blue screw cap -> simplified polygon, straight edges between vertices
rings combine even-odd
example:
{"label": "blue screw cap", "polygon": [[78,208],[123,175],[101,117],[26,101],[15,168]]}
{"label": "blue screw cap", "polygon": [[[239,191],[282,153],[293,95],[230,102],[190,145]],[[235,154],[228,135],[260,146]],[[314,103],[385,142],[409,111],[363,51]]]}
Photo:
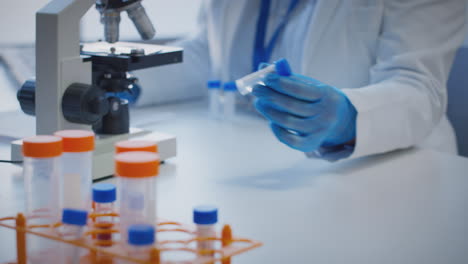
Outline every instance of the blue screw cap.
{"label": "blue screw cap", "polygon": [[143,246],[150,245],[154,243],[155,241],[155,228],[150,225],[146,225],[141,224],[137,225],[131,225],[128,229],[128,242],[130,245]]}
{"label": "blue screw cap", "polygon": [[209,80],[207,83],[207,87],[210,89],[219,89],[221,86],[221,81],[219,80]]}
{"label": "blue screw cap", "polygon": [[228,92],[235,91],[237,90],[237,86],[235,82],[226,82],[223,87],[224,91],[230,91]]}
{"label": "blue screw cap", "polygon": [[64,210],[63,208],[62,221],[65,225],[66,224],[81,226],[85,226],[87,223],[87,218],[88,214],[87,211],[83,210],[67,208],[65,208]]}
{"label": "blue screw cap", "polygon": [[274,61],[276,71],[279,75],[284,76],[290,76],[292,73],[291,67],[286,59],[283,58],[279,60],[275,62]]}
{"label": "blue screw cap", "polygon": [[116,201],[116,187],[114,184],[106,183],[97,183],[99,184],[94,184],[92,188],[93,201],[97,203],[111,203]]}
{"label": "blue screw cap", "polygon": [[201,225],[213,224],[217,223],[218,219],[218,210],[216,207],[212,206],[199,206],[194,208],[193,213],[193,220],[195,224],[203,224]]}

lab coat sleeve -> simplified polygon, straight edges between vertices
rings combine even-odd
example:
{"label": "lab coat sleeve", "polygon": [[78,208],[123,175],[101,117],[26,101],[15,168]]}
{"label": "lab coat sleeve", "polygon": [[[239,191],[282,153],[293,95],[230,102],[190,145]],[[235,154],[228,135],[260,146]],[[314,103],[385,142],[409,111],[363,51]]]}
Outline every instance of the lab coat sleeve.
{"label": "lab coat sleeve", "polygon": [[440,122],[446,111],[447,103],[447,95],[446,84],[456,50],[462,42],[465,34],[465,0],[384,0],[384,14],[382,28],[378,43],[375,66],[370,70],[371,84],[361,88],[343,90],[357,110],[357,135],[355,148],[350,158],[391,151],[416,145],[422,142]]}
{"label": "lab coat sleeve", "polygon": [[206,23],[207,17],[207,3],[202,3],[198,20],[197,31],[186,38],[167,45],[181,47],[184,49],[183,54],[183,62],[181,63],[147,69],[135,72],[135,74],[139,79],[142,89],[142,93],[137,104],[139,106],[179,101],[204,96],[206,82],[210,75],[210,70],[211,66],[209,52],[209,47],[207,37],[207,27]]}

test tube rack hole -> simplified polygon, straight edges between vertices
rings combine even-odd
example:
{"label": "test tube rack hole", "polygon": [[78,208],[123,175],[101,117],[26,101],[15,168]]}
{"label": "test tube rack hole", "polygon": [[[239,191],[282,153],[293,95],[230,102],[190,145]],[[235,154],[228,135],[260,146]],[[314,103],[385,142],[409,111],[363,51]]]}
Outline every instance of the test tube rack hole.
{"label": "test tube rack hole", "polygon": [[[221,231],[214,237],[201,238],[197,237],[195,227],[174,221],[169,221],[162,219],[158,219],[156,226],[156,238],[160,233],[167,232],[177,232],[191,236],[187,239],[169,240],[158,241],[156,245],[151,249],[151,256],[149,260],[142,260],[130,258],[122,254],[124,245],[123,241],[112,238],[112,234],[118,233],[118,221],[105,226],[101,223],[94,222],[95,217],[107,216],[111,216],[118,220],[118,213],[102,214],[89,214],[89,223],[86,228],[85,235],[82,240],[76,241],[71,241],[62,239],[59,234],[58,229],[62,225],[58,223],[51,227],[36,225],[27,225],[27,219],[21,212],[15,217],[8,217],[0,218],[0,226],[15,230],[16,234],[17,260],[14,262],[7,262],[2,264],[27,264],[26,234],[37,236],[42,238],[56,241],[60,243],[66,243],[82,249],[85,253],[80,260],[79,264],[105,264],[116,263],[112,260],[125,260],[131,263],[152,264],[189,264],[216,263],[229,264],[231,261],[231,257],[238,255],[262,246],[261,242],[247,238],[233,237],[230,225],[224,225]],[[194,259],[181,261],[176,261],[164,258],[164,254],[168,252],[192,253]],[[221,246],[212,250],[200,250],[196,248],[196,241],[208,241],[206,240],[215,241]],[[107,241],[97,239],[98,236],[106,235],[112,239]],[[53,232],[45,232],[44,229],[55,231]]]}

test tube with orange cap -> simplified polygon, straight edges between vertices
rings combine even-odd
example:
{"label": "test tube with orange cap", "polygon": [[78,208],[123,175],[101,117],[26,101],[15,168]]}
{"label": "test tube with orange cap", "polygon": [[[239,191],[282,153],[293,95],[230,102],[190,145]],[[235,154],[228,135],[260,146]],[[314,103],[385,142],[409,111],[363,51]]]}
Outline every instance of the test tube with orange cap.
{"label": "test tube with orange cap", "polygon": [[117,154],[115,158],[115,175],[117,176],[118,188],[118,196],[120,200],[120,205],[119,209],[120,217],[120,233],[123,240],[126,240],[128,227],[135,224],[154,224],[156,220],[156,179],[159,169],[159,157],[156,153],[136,151],[126,152]]}
{"label": "test tube with orange cap", "polygon": [[[24,156],[23,173],[25,183],[26,203],[26,215],[28,225],[52,225],[60,220],[60,215],[61,165],[60,158],[62,154],[62,138],[53,136],[36,136],[23,139],[22,151]],[[28,236],[27,241],[27,245],[28,259],[30,263],[53,263],[53,259],[50,258],[54,245],[52,241],[35,236]],[[52,228],[48,230],[43,230],[43,232],[51,232]]]}
{"label": "test tube with orange cap", "polygon": [[91,209],[92,170],[92,160],[94,148],[94,132],[83,130],[63,130],[61,131],[57,131],[54,135],[62,138],[63,144],[63,154],[62,159],[64,192],[63,195],[63,206],[69,208],[74,208],[87,210]]}
{"label": "test tube with orange cap", "polygon": [[125,141],[120,141],[115,144],[115,151],[117,154],[120,153],[132,151],[142,151],[158,153],[158,148],[156,142],[151,141],[147,140],[127,140]]}

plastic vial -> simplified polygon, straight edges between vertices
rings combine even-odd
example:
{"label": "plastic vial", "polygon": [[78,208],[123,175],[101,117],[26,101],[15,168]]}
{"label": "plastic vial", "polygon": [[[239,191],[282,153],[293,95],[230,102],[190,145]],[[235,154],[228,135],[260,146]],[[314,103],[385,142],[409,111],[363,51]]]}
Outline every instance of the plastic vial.
{"label": "plastic vial", "polygon": [[[61,166],[60,157],[62,154],[62,138],[51,136],[36,136],[24,139],[23,140],[22,152],[24,157],[23,170],[26,197],[25,201],[27,225],[52,225],[60,221],[61,195]],[[27,250],[28,258],[30,263],[53,263],[51,251],[57,245],[53,241],[28,234],[27,239]],[[42,232],[52,232],[52,229],[50,229]]]}
{"label": "plastic vial", "polygon": [[[84,229],[87,223],[88,216],[87,211],[79,209],[71,209],[67,208],[63,209],[62,220],[62,228],[61,235],[62,239],[67,240],[78,240],[82,238]],[[68,244],[63,243],[61,246],[62,259],[60,263],[69,263],[76,264],[80,263],[80,247]]]}
{"label": "plastic vial", "polygon": [[291,69],[286,59],[281,59],[264,68],[252,73],[245,76],[235,81],[237,88],[242,95],[246,95],[252,92],[253,88],[256,84],[261,83],[265,76],[271,73],[275,72],[282,76],[287,76],[291,75]]}
{"label": "plastic vial", "polygon": [[235,82],[228,82],[224,84],[224,115],[225,119],[233,119],[235,115],[235,111],[236,101],[235,102],[236,97],[236,93],[237,89],[236,84]]}
{"label": "plastic vial", "polygon": [[146,224],[153,225],[156,220],[156,180],[159,168],[159,157],[156,153],[135,151],[133,152],[126,152],[117,154],[115,158],[115,172],[118,182],[118,195],[120,202],[120,232],[122,240],[126,239],[128,227],[135,224]]}
{"label": "plastic vial", "polygon": [[139,151],[152,152],[156,153],[158,152],[158,148],[156,142],[143,140],[128,140],[126,141],[120,141],[115,144],[115,152],[118,153],[133,151]]}
{"label": "plastic vial", "polygon": [[219,118],[220,106],[220,95],[221,81],[217,80],[212,80],[207,82],[207,85],[209,93],[209,107],[210,113],[213,118]]}
{"label": "plastic vial", "polygon": [[[198,238],[216,237],[216,232],[215,225],[218,220],[218,209],[213,206],[199,206],[194,208],[193,213],[193,220],[196,225],[196,230]],[[197,241],[197,250],[214,250],[214,240],[209,240],[205,241]],[[215,254],[206,254],[211,256]]]}
{"label": "plastic vial", "polygon": [[[106,183],[93,184],[92,193],[94,205],[94,213],[99,214],[110,214],[115,212],[116,191],[116,187],[114,184]],[[114,224],[114,217],[110,216],[100,216],[96,218],[95,222],[99,224],[101,229],[111,229]],[[110,233],[108,234],[99,234],[96,236],[97,240],[106,241],[112,241],[112,234]]]}
{"label": "plastic vial", "polygon": [[140,260],[145,260],[149,261],[150,259],[151,249],[155,242],[155,229],[152,225],[140,224],[132,225],[128,227],[127,233],[128,239],[127,238],[128,244],[127,255],[132,258]]}
{"label": "plastic vial", "polygon": [[90,131],[80,130],[63,130],[55,133],[55,136],[61,137],[63,141],[63,154],[62,159],[63,165],[63,180],[64,188],[63,207],[68,208],[81,208],[89,211],[91,208],[91,196],[92,176],[94,141],[94,133]]}

